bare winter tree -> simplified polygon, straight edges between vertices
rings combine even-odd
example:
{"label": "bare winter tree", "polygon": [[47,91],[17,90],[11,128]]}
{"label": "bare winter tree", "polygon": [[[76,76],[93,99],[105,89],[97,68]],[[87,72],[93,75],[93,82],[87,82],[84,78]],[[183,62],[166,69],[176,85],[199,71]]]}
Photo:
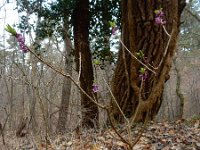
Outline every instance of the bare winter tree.
{"label": "bare winter tree", "polygon": [[[71,92],[71,80],[67,78],[64,78],[63,80],[62,95],[60,107],[58,123],[57,127],[57,131],[61,133],[63,133],[66,129],[67,118],[69,109],[69,104]],[[65,22],[63,29],[64,33],[64,37],[65,53],[64,59],[65,61],[64,65],[65,73],[72,75],[72,64],[71,55],[70,57],[72,50],[72,44],[69,37],[68,36],[68,32],[67,25]]]}

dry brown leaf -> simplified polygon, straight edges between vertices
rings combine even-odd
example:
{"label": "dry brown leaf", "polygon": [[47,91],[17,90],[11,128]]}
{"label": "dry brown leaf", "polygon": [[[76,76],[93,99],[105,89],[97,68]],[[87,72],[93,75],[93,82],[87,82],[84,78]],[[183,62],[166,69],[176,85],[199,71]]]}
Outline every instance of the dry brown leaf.
{"label": "dry brown leaf", "polygon": [[173,131],[172,129],[167,132],[172,135],[175,134],[174,129]]}
{"label": "dry brown leaf", "polygon": [[101,146],[97,144],[95,144],[93,145],[91,150],[100,150],[101,148]]}
{"label": "dry brown leaf", "polygon": [[199,128],[200,124],[200,120],[197,120],[194,125],[195,130],[196,129]]}

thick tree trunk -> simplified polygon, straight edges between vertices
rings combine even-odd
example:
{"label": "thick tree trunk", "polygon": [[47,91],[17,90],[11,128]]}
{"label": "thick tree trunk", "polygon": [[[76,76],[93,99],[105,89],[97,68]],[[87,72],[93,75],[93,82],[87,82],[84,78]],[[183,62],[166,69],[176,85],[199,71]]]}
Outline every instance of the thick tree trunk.
{"label": "thick tree trunk", "polygon": [[[144,121],[147,113],[151,120],[157,113],[160,107],[161,103],[161,98],[164,86],[165,81],[169,78],[169,73],[171,66],[172,62],[172,58],[176,50],[176,45],[178,36],[180,21],[180,15],[185,3],[180,4],[180,1],[177,0],[173,1],[167,1],[151,0],[147,1],[141,0],[123,0],[122,3],[122,40],[132,54],[136,55],[139,50],[142,50],[144,54],[144,58],[148,60],[147,66],[149,63],[153,66],[158,67],[158,69],[154,69],[156,75],[147,69],[148,77],[141,86],[141,81],[139,77],[139,71],[141,67],[144,67],[126,51],[124,47],[120,49],[118,62],[113,79],[112,88],[113,94],[114,94],[119,105],[127,117],[131,118],[131,120],[138,121]],[[155,25],[155,15],[154,11],[161,7],[166,17],[166,29],[171,35],[171,39],[167,51],[166,55],[164,56],[165,49],[166,49],[169,37],[167,35],[161,25]],[[121,118],[119,111],[114,102],[112,102],[113,107],[112,112],[113,117],[119,121]],[[162,63],[159,67],[160,61]]]}
{"label": "thick tree trunk", "polygon": [[[81,71],[80,76],[80,85],[91,97],[92,95],[92,86],[94,78],[93,75],[93,70],[91,56],[89,45],[89,0],[77,0],[76,5],[74,11],[74,32],[75,52],[75,58],[77,66],[77,72]],[[82,114],[83,116],[83,120],[82,124],[85,126],[90,127],[94,127],[94,122],[96,122],[98,118],[98,109],[96,105],[88,99],[88,97],[83,94],[81,94],[81,103],[83,110]],[[81,69],[79,69],[80,64],[80,60],[78,59],[81,59]]]}

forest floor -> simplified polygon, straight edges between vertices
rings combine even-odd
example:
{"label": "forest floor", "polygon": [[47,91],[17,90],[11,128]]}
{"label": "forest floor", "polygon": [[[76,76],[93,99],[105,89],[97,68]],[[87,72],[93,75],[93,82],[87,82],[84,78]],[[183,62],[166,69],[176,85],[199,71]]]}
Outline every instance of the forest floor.
{"label": "forest floor", "polygon": [[[116,134],[113,129],[105,129],[96,131],[92,130],[88,130],[77,134],[77,132],[63,135],[55,135],[48,138],[48,144],[38,136],[33,136],[33,134],[26,134],[24,137],[18,138],[11,132],[6,133],[5,138],[6,146],[4,146],[0,138],[0,150],[46,150],[44,149],[53,150],[127,150],[127,145],[120,140]],[[168,123],[170,122],[154,123],[152,122],[148,124],[137,143],[132,150],[200,150],[200,120],[196,120],[192,122],[178,120],[174,122]],[[138,133],[140,127],[135,127],[137,128],[132,129],[131,133],[133,137]],[[123,127],[120,127],[121,131],[121,135],[126,138],[128,138],[128,133],[122,130]]]}

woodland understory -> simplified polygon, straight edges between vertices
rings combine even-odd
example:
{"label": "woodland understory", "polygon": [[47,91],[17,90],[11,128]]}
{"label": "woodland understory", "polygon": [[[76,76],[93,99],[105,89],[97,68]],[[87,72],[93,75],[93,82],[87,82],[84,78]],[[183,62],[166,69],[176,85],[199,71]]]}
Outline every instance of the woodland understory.
{"label": "woodland understory", "polygon": [[[140,0],[117,0],[113,1],[107,0],[61,0],[44,2],[43,0],[10,0],[0,3],[0,18],[4,20],[0,34],[0,146],[0,150],[41,150],[45,149],[54,150],[200,150],[200,144],[200,29],[200,0],[175,0],[171,1],[153,0],[146,1]],[[18,20],[10,23],[9,14],[13,12],[18,15]]]}

